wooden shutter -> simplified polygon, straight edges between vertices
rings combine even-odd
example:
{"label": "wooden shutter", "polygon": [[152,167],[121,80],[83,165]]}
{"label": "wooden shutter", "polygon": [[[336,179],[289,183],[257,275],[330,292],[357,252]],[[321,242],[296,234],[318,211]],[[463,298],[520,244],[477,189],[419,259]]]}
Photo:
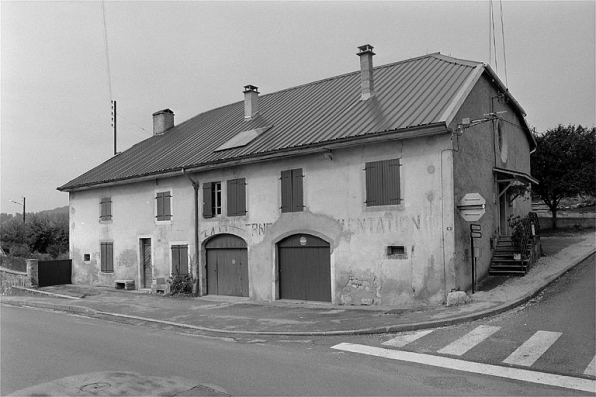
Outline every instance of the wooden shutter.
{"label": "wooden shutter", "polygon": [[281,212],[283,213],[292,211],[292,174],[291,170],[281,171]]}
{"label": "wooden shutter", "polygon": [[171,220],[172,215],[171,208],[171,197],[172,197],[170,192],[164,192],[163,195],[163,220]]}
{"label": "wooden shutter", "polygon": [[[246,187],[245,178],[239,178],[237,179],[228,181],[228,216],[242,216],[246,214]],[[231,201],[234,204],[230,205]]]}
{"label": "wooden shutter", "polygon": [[399,159],[391,159],[382,161],[370,162],[365,164],[366,182],[366,202],[367,206],[393,205],[397,205],[401,203],[400,194],[400,168]]}
{"label": "wooden shutter", "polygon": [[106,243],[107,247],[107,271],[109,272],[113,272],[113,243]]}
{"label": "wooden shutter", "polygon": [[101,272],[113,272],[113,243],[104,242],[100,244],[101,268]]}
{"label": "wooden shutter", "polygon": [[157,213],[156,217],[158,221],[163,220],[163,194],[161,193],[157,193],[156,198],[156,203]]}
{"label": "wooden shutter", "polygon": [[303,178],[302,169],[296,169],[292,171],[292,212],[298,212],[303,211],[304,206],[303,205]]}
{"label": "wooden shutter", "polygon": [[187,275],[189,274],[188,263],[188,247],[185,245],[175,245],[171,247],[172,255],[172,274]]}
{"label": "wooden shutter", "polygon": [[180,274],[184,275],[188,275],[189,273],[188,256],[188,246],[184,245],[183,246],[179,246],[179,262],[180,266],[179,268]]}
{"label": "wooden shutter", "polygon": [[397,205],[401,203],[400,192],[400,166],[399,159],[393,159],[388,161],[388,166],[387,173],[386,190],[388,194],[389,204],[393,205]]}
{"label": "wooden shutter", "polygon": [[211,218],[215,215],[213,215],[212,191],[212,183],[206,183],[204,184],[203,185],[203,217],[206,218]]}
{"label": "wooden shutter", "polygon": [[107,255],[106,248],[106,243],[100,243],[100,260],[101,266],[100,268],[101,272],[106,272]]}
{"label": "wooden shutter", "polygon": [[111,219],[111,199],[109,198],[102,198],[100,201],[101,210],[100,219],[103,220],[107,220]]}
{"label": "wooden shutter", "polygon": [[380,188],[378,178],[379,171],[378,166],[378,162],[370,162],[365,164],[366,190],[366,201],[367,206],[381,205],[377,203],[380,201]]}

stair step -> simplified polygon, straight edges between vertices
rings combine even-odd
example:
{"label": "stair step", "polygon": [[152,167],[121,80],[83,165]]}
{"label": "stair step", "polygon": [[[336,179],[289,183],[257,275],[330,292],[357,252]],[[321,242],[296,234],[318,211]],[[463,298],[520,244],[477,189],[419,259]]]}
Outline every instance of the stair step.
{"label": "stair step", "polygon": [[500,276],[523,276],[527,273],[524,271],[509,271],[511,270],[503,271],[497,271],[489,269],[489,275]]}

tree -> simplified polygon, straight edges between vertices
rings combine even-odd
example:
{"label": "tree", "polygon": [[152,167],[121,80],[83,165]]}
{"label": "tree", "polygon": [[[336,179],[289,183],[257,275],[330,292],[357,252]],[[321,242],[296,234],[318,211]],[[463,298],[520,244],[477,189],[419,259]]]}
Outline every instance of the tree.
{"label": "tree", "polygon": [[553,228],[557,228],[556,218],[558,205],[563,198],[579,195],[589,195],[594,196],[596,192],[596,128],[587,129],[581,126],[570,125],[566,127],[560,124],[557,128],[548,130],[542,134],[533,134],[537,144],[537,149],[531,156],[531,164],[532,176],[539,180],[539,185],[532,188],[539,194],[552,213]]}

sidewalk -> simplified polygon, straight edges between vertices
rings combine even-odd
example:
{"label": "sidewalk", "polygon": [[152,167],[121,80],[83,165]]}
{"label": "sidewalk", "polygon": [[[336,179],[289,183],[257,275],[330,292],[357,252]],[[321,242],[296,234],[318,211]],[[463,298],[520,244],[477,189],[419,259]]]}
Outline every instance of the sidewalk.
{"label": "sidewalk", "polygon": [[528,301],[554,280],[595,252],[595,231],[580,233],[560,234],[542,237],[542,245],[545,254],[523,278],[487,277],[466,305],[448,307],[444,306],[406,310],[378,306],[362,307],[287,301],[265,302],[254,302],[246,298],[211,296],[196,298],[176,298],[152,295],[135,291],[116,290],[112,288],[71,285],[65,285],[41,288],[34,293],[21,289],[23,295],[1,296],[1,304],[6,305],[35,307],[56,310],[125,322],[137,322],[159,323],[163,325],[218,333],[268,335],[333,335],[396,332],[435,327],[470,321],[505,311]]}

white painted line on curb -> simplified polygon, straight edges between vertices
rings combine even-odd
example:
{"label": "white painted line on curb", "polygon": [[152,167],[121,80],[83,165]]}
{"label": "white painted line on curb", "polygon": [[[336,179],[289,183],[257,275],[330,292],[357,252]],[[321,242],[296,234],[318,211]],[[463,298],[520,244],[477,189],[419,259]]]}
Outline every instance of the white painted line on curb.
{"label": "white painted line on curb", "polygon": [[530,366],[555,343],[556,340],[561,336],[561,332],[537,331],[534,335],[518,348],[508,357],[503,361],[504,363],[525,366]]}
{"label": "white painted line on curb", "polygon": [[460,356],[462,355],[499,330],[502,327],[489,326],[481,325],[457,340],[439,350],[438,353]]}
{"label": "white painted line on curb", "polygon": [[344,351],[369,355],[395,360],[410,362],[479,374],[518,380],[545,385],[590,392],[592,393],[596,392],[596,381],[592,380],[539,372],[516,368],[504,367],[488,364],[467,361],[446,357],[429,355],[398,350],[362,345],[347,343],[341,343],[330,348]]}
{"label": "white painted line on curb", "polygon": [[382,345],[392,346],[397,347],[402,347],[430,333],[435,330],[431,329],[429,330],[421,330],[412,332],[408,332],[398,336],[392,339],[382,343]]}
{"label": "white painted line on curb", "polygon": [[584,374],[594,376],[596,376],[596,356],[595,356],[587,367],[584,372]]}

